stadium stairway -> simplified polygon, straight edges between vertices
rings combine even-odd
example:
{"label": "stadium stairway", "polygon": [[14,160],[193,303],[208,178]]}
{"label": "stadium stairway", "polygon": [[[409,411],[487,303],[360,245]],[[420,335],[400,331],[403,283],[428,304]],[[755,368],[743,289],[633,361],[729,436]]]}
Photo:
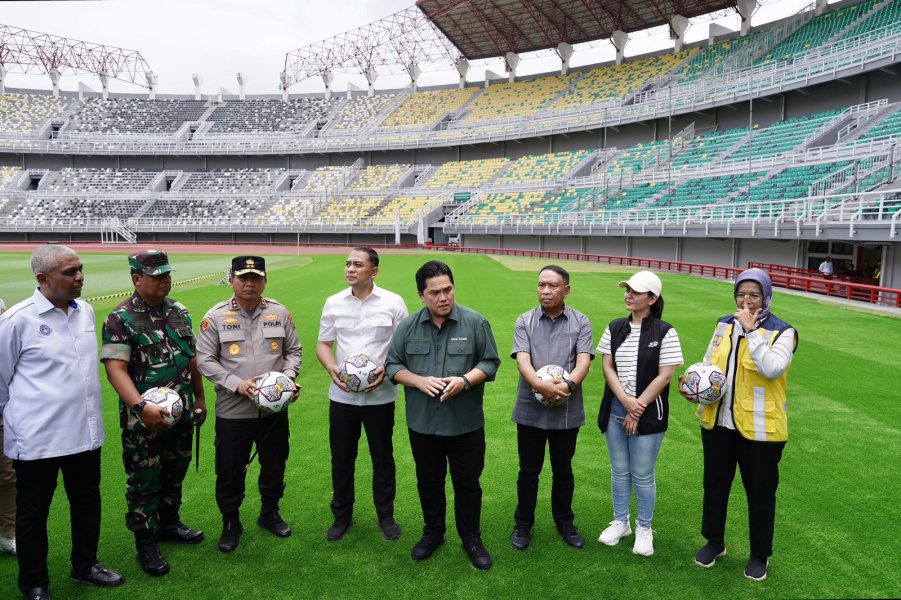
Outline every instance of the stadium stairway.
{"label": "stadium stairway", "polygon": [[862,138],[869,137],[868,134],[880,125],[887,121],[890,117],[896,113],[901,112],[901,103],[889,103],[878,112],[865,121],[861,123],[852,131],[847,135],[843,136],[839,141],[844,144],[849,144]]}

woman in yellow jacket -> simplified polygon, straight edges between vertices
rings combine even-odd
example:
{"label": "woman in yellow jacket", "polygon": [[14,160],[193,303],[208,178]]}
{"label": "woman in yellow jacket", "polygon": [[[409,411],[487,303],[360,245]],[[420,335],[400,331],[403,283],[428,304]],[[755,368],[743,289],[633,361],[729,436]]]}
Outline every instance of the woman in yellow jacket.
{"label": "woman in yellow jacket", "polygon": [[753,268],[741,273],[734,282],[735,313],[719,320],[704,360],[715,364],[727,375],[723,398],[718,403],[698,407],[704,458],[704,488],[702,534],[708,542],[695,556],[696,563],[704,567],[713,567],[717,558],[726,554],[725,531],[728,500],[737,465],[740,471],[747,498],[749,514],[750,556],[744,575],[753,581],[766,579],[774,531],[776,493],[779,477],[778,466],[787,438],[786,394],[788,374],[798,339],[794,328],[771,313],[772,287],[770,278],[764,270]]}

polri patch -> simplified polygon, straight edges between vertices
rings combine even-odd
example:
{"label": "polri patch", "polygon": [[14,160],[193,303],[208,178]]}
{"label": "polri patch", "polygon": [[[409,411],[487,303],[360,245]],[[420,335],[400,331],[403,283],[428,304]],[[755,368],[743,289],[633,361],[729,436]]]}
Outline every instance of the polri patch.
{"label": "polri patch", "polygon": [[229,344],[228,351],[229,355],[234,356],[236,356],[240,354],[241,350],[240,344],[234,343],[230,345]]}
{"label": "polri patch", "polygon": [[200,332],[204,332],[209,328],[210,324],[210,323],[209,319],[205,318],[201,321],[200,328]]}

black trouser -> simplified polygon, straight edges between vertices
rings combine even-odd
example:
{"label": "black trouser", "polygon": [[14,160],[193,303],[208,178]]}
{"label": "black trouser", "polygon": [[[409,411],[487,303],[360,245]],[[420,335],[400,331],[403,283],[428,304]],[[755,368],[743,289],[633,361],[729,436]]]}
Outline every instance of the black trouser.
{"label": "black trouser", "polygon": [[474,431],[454,436],[422,434],[409,429],[409,437],[416,468],[417,484],[424,520],[423,535],[435,538],[443,538],[446,530],[446,499],[445,488],[447,469],[449,464],[454,493],[454,504],[457,533],[464,542],[481,536],[480,523],[482,492],[479,481],[484,466],[485,448],[484,427]]}
{"label": "black trouser", "polygon": [[750,545],[751,555],[764,559],[772,555],[772,544],[774,533],[776,495],[779,479],[778,465],[786,442],[765,442],[748,440],[737,431],[718,426],[710,430],[701,429],[704,457],[704,488],[702,534],[709,542],[724,545],[728,500],[737,464],[740,470],[742,481],[747,495]]}
{"label": "black trouser", "polygon": [[518,503],[514,517],[517,526],[523,526],[530,529],[534,524],[540,474],[544,463],[546,442],[549,450],[552,472],[552,483],[551,502],[552,514],[555,524],[559,527],[572,524],[574,519],[572,504],[574,489],[574,479],[571,462],[575,452],[579,428],[556,430],[547,430],[517,423],[517,437],[519,461],[519,473],[517,483]]}
{"label": "black trouser", "polygon": [[13,460],[17,479],[16,539],[19,569],[18,586],[23,593],[34,587],[45,587],[49,585],[47,520],[52,499],[57,485],[58,473],[62,471],[65,491],[69,501],[72,545],[71,556],[72,569],[77,572],[84,572],[96,563],[101,519],[101,498],[99,489],[101,469],[100,449],[70,455],[29,461]]}
{"label": "black trouser", "polygon": [[286,462],[289,454],[289,424],[287,411],[256,419],[229,419],[217,417],[215,425],[216,435],[215,443],[216,459],[216,500],[222,515],[227,518],[236,517],[245,495],[245,470],[255,442],[260,466],[258,485],[261,501],[261,513],[276,511],[285,489],[284,479]]}
{"label": "black trouser", "polygon": [[354,481],[355,466],[362,426],[365,430],[373,469],[372,493],[378,520],[393,518],[396,490],[396,473],[393,452],[394,402],[371,406],[359,406],[330,401],[329,418],[329,435],[333,490],[331,508],[336,522],[348,522],[352,516],[355,498]]}

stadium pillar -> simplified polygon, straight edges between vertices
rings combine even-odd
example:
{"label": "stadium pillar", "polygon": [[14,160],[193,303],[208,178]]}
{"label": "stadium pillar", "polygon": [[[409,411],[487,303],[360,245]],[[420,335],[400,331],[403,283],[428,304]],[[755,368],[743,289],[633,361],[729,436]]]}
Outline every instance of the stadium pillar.
{"label": "stadium pillar", "polygon": [[674,52],[678,52],[682,49],[684,42],[684,35],[689,25],[689,21],[686,17],[676,14],[670,20],[671,29],[674,35],[674,40],[675,44],[674,48]]}
{"label": "stadium pillar", "polygon": [[374,86],[375,82],[378,77],[378,74],[375,68],[371,67],[366,69],[364,73],[368,84],[367,95],[371,97],[374,96]]}
{"label": "stadium pillar", "polygon": [[320,71],[320,75],[324,83],[325,89],[325,99],[331,99],[332,93],[333,73],[329,70]]}
{"label": "stadium pillar", "polygon": [[102,72],[98,74],[100,80],[102,88],[102,98],[107,101],[109,94],[109,78],[108,73]]}
{"label": "stadium pillar", "polygon": [[283,102],[287,103],[289,98],[288,97],[288,86],[289,86],[287,74],[284,70],[279,75],[279,88],[281,92]]}
{"label": "stadium pillar", "polygon": [[158,77],[154,73],[150,72],[146,72],[145,75],[148,86],[148,92],[150,100],[155,100],[156,89],[158,82]]}
{"label": "stadium pillar", "polygon": [[5,94],[5,76],[7,71],[4,65],[0,64],[0,95]]}
{"label": "stadium pillar", "polygon": [[52,68],[47,72],[51,79],[53,92],[52,92],[54,97],[59,97],[60,92],[59,85],[61,74],[56,68]]}
{"label": "stadium pillar", "polygon": [[719,36],[725,35],[732,32],[731,30],[721,25],[714,23],[710,23],[708,27],[708,46],[712,45],[715,41],[715,38]]}
{"label": "stadium pillar", "polygon": [[741,36],[747,35],[750,31],[751,25],[751,19],[753,12],[757,5],[757,0],[738,0],[737,5],[738,11],[742,19],[740,32]]}
{"label": "stadium pillar", "polygon": [[562,42],[557,45],[556,51],[561,60],[561,74],[566,75],[569,68],[569,62],[574,52],[572,45]]}
{"label": "stadium pillar", "polygon": [[505,55],[505,70],[508,74],[508,79],[510,83],[514,82],[517,68],[521,60],[518,54],[511,52],[507,52]]}
{"label": "stadium pillar", "polygon": [[406,67],[406,69],[411,79],[411,83],[413,91],[416,91],[418,87],[418,78],[421,73],[421,69],[416,63],[411,61]]}
{"label": "stadium pillar", "polygon": [[236,76],[238,82],[239,90],[239,98],[241,101],[245,101],[245,87],[247,80],[247,75],[243,73],[237,73]]}
{"label": "stadium pillar", "polygon": [[620,30],[615,30],[611,36],[611,41],[616,49],[616,64],[622,64],[624,57],[624,50],[629,41],[628,34]]}
{"label": "stadium pillar", "polygon": [[466,79],[467,74],[470,68],[469,61],[463,57],[458,57],[454,62],[456,68],[460,75],[458,88],[462,89],[465,87]]}
{"label": "stadium pillar", "polygon": [[201,90],[202,76],[197,73],[193,73],[192,78],[194,85],[194,100],[201,100]]}

